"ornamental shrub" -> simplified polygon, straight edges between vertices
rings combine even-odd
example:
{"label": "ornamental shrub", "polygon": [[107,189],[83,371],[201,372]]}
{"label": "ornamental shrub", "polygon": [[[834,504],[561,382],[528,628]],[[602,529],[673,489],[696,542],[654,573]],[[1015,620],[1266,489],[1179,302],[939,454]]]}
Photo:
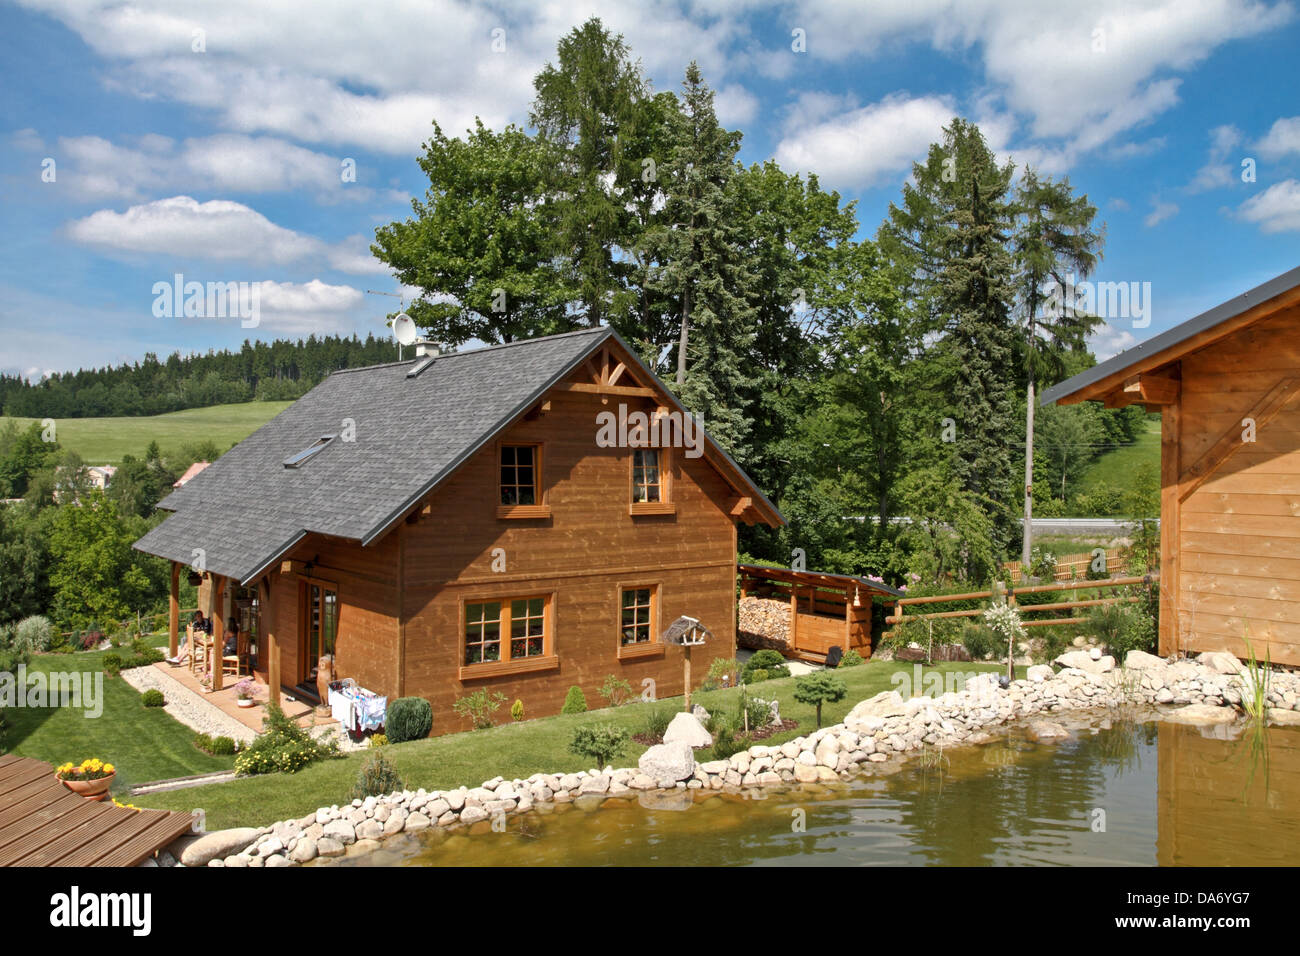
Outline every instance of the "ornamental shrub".
{"label": "ornamental shrub", "polygon": [[364,799],[371,796],[381,796],[405,789],[405,782],[391,762],[387,759],[381,750],[366,757],[358,773],[356,782],[348,798],[349,802],[355,799]]}
{"label": "ornamental shrub", "polygon": [[387,710],[385,731],[389,742],[398,743],[427,738],[432,728],[432,711],[430,702],[422,697],[406,697],[396,699],[389,703]]}
{"label": "ornamental shrub", "polygon": [[815,671],[796,679],[793,696],[796,701],[803,704],[815,706],[817,727],[821,728],[822,710],[823,703],[835,703],[843,700],[847,695],[847,687],[841,678],[835,676],[830,671]]}
{"label": "ornamental shrub", "polygon": [[629,701],[632,696],[632,689],[629,683],[613,674],[608,674],[605,679],[604,683],[600,690],[600,695],[606,699],[608,706],[617,707]]}
{"label": "ornamental shrub", "polygon": [[27,645],[32,651],[39,652],[49,651],[52,642],[54,633],[51,623],[45,616],[35,615],[24,618],[15,626],[15,636],[16,640]]}
{"label": "ornamental shrub", "polygon": [[520,699],[516,699],[511,708],[510,714],[513,721],[518,722],[524,720],[525,715],[524,706]]}
{"label": "ornamental shrub", "polygon": [[840,668],[857,666],[866,663],[864,659],[856,649],[849,649],[843,656],[839,665]]}
{"label": "ornamental shrub", "polygon": [[661,740],[675,714],[670,707],[662,707],[655,705],[647,706],[644,717],[643,733],[652,739]]}
{"label": "ornamental shrub", "polygon": [[121,656],[115,653],[109,653],[103,658],[104,672],[111,677],[117,677],[122,667],[122,660]]}
{"label": "ornamental shrub", "polygon": [[486,729],[493,726],[493,715],[505,701],[504,695],[497,692],[490,693],[483,687],[471,694],[457,699],[453,705],[453,711],[471,722],[472,730]]}
{"label": "ornamental shrub", "polygon": [[585,696],[579,686],[575,685],[568,690],[561,712],[563,714],[573,714],[586,712],[588,708]]}
{"label": "ornamental shrub", "polygon": [[783,656],[777,651],[769,649],[763,649],[754,653],[745,664],[741,674],[741,681],[748,684],[790,676],[789,668]]}
{"label": "ornamental shrub", "polygon": [[629,739],[628,732],[609,723],[599,725],[585,725],[576,729],[569,746],[570,752],[593,761],[598,768],[605,767],[625,750]]}
{"label": "ornamental shrub", "polygon": [[163,707],[166,702],[163,693],[157,689],[148,689],[142,693],[142,703],[144,707],[148,708]]}
{"label": "ornamental shrub", "polygon": [[379,748],[388,745],[390,741],[386,734],[373,734],[369,740],[368,746],[371,748]]}
{"label": "ornamental shrub", "polygon": [[339,755],[337,743],[322,744],[312,738],[308,732],[287,716],[274,699],[268,701],[263,722],[263,731],[235,760],[235,772],[240,775],[253,775],[280,772],[292,773],[314,762]]}
{"label": "ornamental shrub", "polygon": [[227,736],[219,736],[211,741],[211,754],[220,756],[231,755],[237,753],[237,747],[235,741],[231,738]]}

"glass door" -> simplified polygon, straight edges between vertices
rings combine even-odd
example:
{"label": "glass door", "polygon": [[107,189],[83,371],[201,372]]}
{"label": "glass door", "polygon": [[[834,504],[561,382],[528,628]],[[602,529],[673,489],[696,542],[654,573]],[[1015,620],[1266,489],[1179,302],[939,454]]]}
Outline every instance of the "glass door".
{"label": "glass door", "polygon": [[306,582],[303,646],[303,682],[314,686],[318,675],[320,657],[324,654],[333,654],[337,627],[337,594],[334,590],[319,584]]}

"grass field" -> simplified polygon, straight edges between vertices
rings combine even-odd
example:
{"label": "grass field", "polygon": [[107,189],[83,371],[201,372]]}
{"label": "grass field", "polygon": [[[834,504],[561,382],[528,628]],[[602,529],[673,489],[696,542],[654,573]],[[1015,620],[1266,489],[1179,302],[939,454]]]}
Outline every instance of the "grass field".
{"label": "grass field", "polygon": [[[116,766],[117,773],[112,790],[121,795],[131,786],[156,780],[231,769],[234,757],[211,757],[193,746],[194,731],[175,720],[161,708],[144,708],[140,693],[120,678],[103,677],[102,713],[96,717],[88,716],[84,709],[5,707],[4,741],[7,752],[46,761],[55,765],[97,757]],[[27,672],[102,672],[104,652],[34,655]]]}
{"label": "grass field", "polygon": [[[678,711],[684,702],[678,697],[653,704],[637,702],[617,708],[510,723],[503,707],[496,717],[508,722],[486,730],[464,732],[388,746],[383,750],[411,789],[447,789],[463,785],[474,786],[491,777],[525,778],[536,772],[571,772],[590,768],[590,761],[567,752],[574,730],[583,724],[610,723],[636,734],[642,731],[649,707]],[[364,757],[365,751],[311,765],[293,775],[277,774],[242,778],[226,783],[133,797],[135,805],[180,810],[203,809],[210,828],[265,824],[310,813],[318,807],[346,803]],[[838,671],[849,691],[842,703],[823,705],[823,726],[840,722],[853,706],[883,690],[896,689],[895,674],[914,675],[914,664],[870,662]],[[751,695],[779,699],[782,718],[797,721],[799,727],[760,741],[767,746],[810,733],[816,728],[814,708],[793,701],[794,678],[784,678],[750,686]],[[701,703],[706,709],[736,712],[739,689],[692,693],[692,703]],[[1001,669],[1001,664],[950,664],[925,669],[925,674]],[[646,747],[634,742],[613,764],[620,767],[634,766]],[[698,759],[711,759],[707,751],[699,751]]]}
{"label": "grass field", "polygon": [[1092,491],[1098,484],[1123,485],[1144,465],[1150,465],[1158,470],[1160,461],[1160,442],[1161,426],[1159,420],[1147,422],[1144,430],[1133,445],[1119,448],[1104,453],[1085,470],[1073,487],[1072,492],[1082,494]]}
{"label": "grass field", "polygon": [[[184,445],[210,440],[223,452],[236,442],[246,437],[288,406],[291,402],[249,402],[187,410],[148,417],[69,418],[56,420],[56,437],[62,449],[76,451],[88,465],[119,464],[125,454],[142,457],[150,441],[157,441],[163,452],[179,450]],[[21,428],[29,425],[34,419],[14,418]],[[10,419],[0,419],[1,426]]]}

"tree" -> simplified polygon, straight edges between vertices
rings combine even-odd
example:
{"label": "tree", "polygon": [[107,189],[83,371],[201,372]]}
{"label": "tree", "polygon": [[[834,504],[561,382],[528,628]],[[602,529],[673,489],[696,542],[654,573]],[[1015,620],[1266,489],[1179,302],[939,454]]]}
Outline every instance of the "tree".
{"label": "tree", "polygon": [[712,94],[694,61],[687,68],[681,109],[669,122],[670,153],[661,175],[666,202],[659,226],[644,240],[658,266],[651,274],[650,285],[674,304],[680,315],[675,384],[680,398],[689,409],[707,416],[711,436],[735,456],[743,459],[748,448],[750,424],[745,391],[747,353],[752,344],[755,310],[748,299],[754,280],[741,247],[737,218],[737,197],[732,188],[739,137],[717,125]]}
{"label": "tree", "polygon": [[930,421],[929,429],[948,428],[952,471],[960,487],[990,510],[994,552],[1003,552],[1012,535],[1011,495],[1013,468],[1008,437],[1015,432],[1016,334],[1011,314],[1015,296],[1013,259],[1009,247],[1014,208],[1010,195],[1013,165],[999,165],[976,125],[956,117],[944,131],[943,141],[932,145],[924,163],[914,163],[912,182],[905,185],[902,205],[893,204],[878,236],[882,249],[907,277],[903,295],[919,328],[934,339],[933,384],[946,401],[946,416],[952,422]]}
{"label": "tree", "polygon": [[80,505],[69,504],[58,507],[50,526],[49,545],[51,563],[49,579],[53,595],[53,616],[65,626],[80,627],[96,624],[106,626],[125,619],[131,612],[147,605],[154,590],[150,577],[137,559],[131,546],[139,534],[121,518],[115,503],[98,491],[91,491],[82,497]]}
{"label": "tree", "polygon": [[821,726],[823,703],[836,703],[843,700],[847,695],[847,687],[841,679],[828,671],[814,671],[796,679],[793,694],[795,701],[808,705],[815,706],[817,727]]}
{"label": "tree", "polygon": [[603,768],[626,749],[630,737],[626,730],[610,724],[580,726],[576,729],[569,746],[570,752],[593,761],[598,768]]}
{"label": "tree", "polygon": [[430,182],[424,200],[412,200],[413,217],[378,228],[372,253],[393,268],[400,282],[423,289],[425,295],[408,306],[409,315],[438,341],[453,346],[475,339],[491,343],[569,331],[579,324],[567,314],[565,293],[559,273],[548,252],[548,226],[539,208],[547,202],[546,148],[537,140],[513,124],[498,134],[477,123],[464,139],[447,138],[436,124],[419,163]]}
{"label": "tree", "polygon": [[[1044,377],[1062,379],[1066,355],[1086,349],[1085,339],[1101,319],[1079,311],[1062,294],[1091,273],[1101,254],[1103,234],[1092,227],[1097,211],[1085,196],[1074,197],[1068,179],[1058,183],[1027,168],[1017,190],[1018,225],[1014,245],[1018,272],[1019,302],[1026,333],[1023,346],[1027,381],[1024,510],[1021,561],[1028,567],[1032,545],[1032,506],[1034,423],[1036,383]],[[1050,283],[1058,293],[1049,300],[1055,307],[1040,309],[1048,295],[1045,286]]]}
{"label": "tree", "polygon": [[23,497],[34,474],[47,465],[59,447],[58,442],[47,442],[43,440],[43,426],[38,422],[33,422],[25,429],[20,429],[11,419],[0,433],[0,495],[7,497]]}
{"label": "tree", "polygon": [[534,79],[535,98],[529,118],[547,148],[548,198],[543,213],[551,240],[550,250],[561,266],[567,301],[579,303],[590,326],[598,326],[605,317],[613,321],[632,311],[636,298],[626,284],[634,266],[619,250],[630,248],[635,239],[629,207],[633,192],[641,188],[642,157],[625,147],[640,140],[648,89],[638,61],[634,63],[621,35],[611,35],[594,16],[559,40],[556,64],[549,63]]}

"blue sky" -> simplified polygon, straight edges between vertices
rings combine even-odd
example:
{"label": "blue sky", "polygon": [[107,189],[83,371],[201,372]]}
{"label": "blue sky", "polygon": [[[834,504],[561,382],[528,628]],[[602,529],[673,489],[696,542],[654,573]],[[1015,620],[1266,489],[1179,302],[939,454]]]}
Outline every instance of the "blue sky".
{"label": "blue sky", "polygon": [[[384,318],[397,302],[364,290],[403,291],[367,250],[376,226],[404,216],[426,184],[415,161],[433,120],[455,133],[480,116],[489,126],[526,122],[533,74],[551,57],[558,38],[592,14],[625,36],[656,89],[678,89],[687,61],[697,59],[714,89],[722,122],[744,131],[743,162],[773,158],[856,200],[864,235],[872,235],[911,168],[954,113],[976,120],[1000,154],[1070,180],[1100,208],[1108,236],[1098,280],[1151,283],[1150,325],[1115,319],[1094,340],[1102,358],[1300,264],[1300,12],[1293,3],[1264,0],[1079,0],[1073,3],[918,0],[907,3],[763,3],[744,0],[495,3],[331,2],[0,0],[0,370],[29,374],[137,360],[145,353],[235,348],[247,337],[298,337],[312,332],[386,332]],[[190,281],[260,283],[261,325],[247,330],[237,318],[156,317],[153,287],[178,273]],[[1242,161],[1254,164],[1254,182],[1242,181]],[[340,176],[350,159],[356,181]]]}

